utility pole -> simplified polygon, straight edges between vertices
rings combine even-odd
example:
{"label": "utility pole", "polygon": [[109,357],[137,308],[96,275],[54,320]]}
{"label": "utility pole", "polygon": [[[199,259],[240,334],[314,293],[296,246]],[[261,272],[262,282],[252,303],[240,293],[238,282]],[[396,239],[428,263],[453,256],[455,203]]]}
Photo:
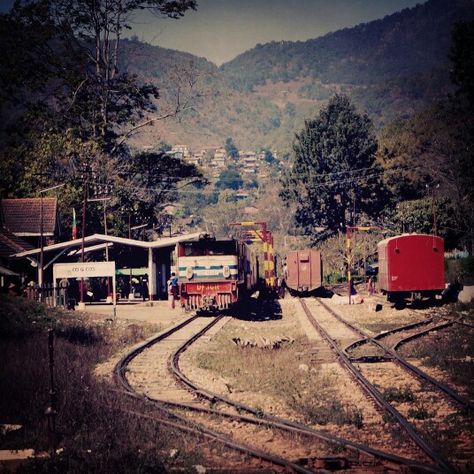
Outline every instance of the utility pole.
{"label": "utility pole", "polygon": [[362,231],[368,231],[373,230],[382,231],[383,229],[373,226],[347,226],[346,231],[346,254],[347,268],[348,290],[348,299],[349,305],[352,304],[352,274],[351,270],[353,259],[352,251],[353,245],[353,239],[355,232]]}
{"label": "utility pole", "polygon": [[[83,206],[82,225],[81,248],[81,262],[83,263],[85,260],[85,244],[86,222],[86,212],[88,196],[89,178],[90,180],[91,168],[88,163],[84,163],[83,168],[83,172],[82,177],[84,189],[83,190]],[[84,279],[82,276],[80,287],[80,299],[79,308],[83,310],[85,309],[84,296]]]}
{"label": "utility pole", "polygon": [[64,186],[66,184],[62,183],[54,186],[39,190],[40,198],[40,260],[38,276],[38,284],[40,288],[40,298],[43,302],[44,270],[44,219],[43,194],[50,191]]}
{"label": "utility pole", "polygon": [[[84,182],[83,203],[82,228],[81,245],[81,261],[83,264],[84,260],[85,239],[86,217],[87,194],[88,192],[88,182],[86,181]],[[84,278],[81,278],[80,291],[80,299],[81,309],[83,309],[84,304]]]}
{"label": "utility pole", "polygon": [[48,422],[48,428],[50,444],[50,454],[53,459],[56,453],[56,427],[57,405],[57,398],[54,381],[54,329],[48,329],[48,345],[49,361],[50,383],[50,388],[49,392],[50,398],[50,403],[45,412]]}

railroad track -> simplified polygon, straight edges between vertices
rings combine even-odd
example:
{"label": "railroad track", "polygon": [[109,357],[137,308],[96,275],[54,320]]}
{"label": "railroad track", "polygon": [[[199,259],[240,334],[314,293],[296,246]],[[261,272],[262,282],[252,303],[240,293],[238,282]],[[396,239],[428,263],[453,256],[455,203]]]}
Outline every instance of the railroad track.
{"label": "railroad track", "polygon": [[[315,318],[314,311],[310,310],[305,300],[300,299],[301,304],[308,318],[336,353],[339,361],[344,368],[348,370],[353,377],[361,386],[367,395],[371,397],[377,407],[386,412],[397,421],[406,433],[427,456],[444,472],[456,472],[457,468],[449,461],[438,453],[442,451],[434,446],[431,440],[427,441],[412,424],[408,421],[406,416],[386,401],[380,389],[371,382],[382,386],[380,372],[387,371],[396,364],[400,366],[413,377],[423,381],[423,389],[429,384],[435,389],[442,392],[443,398],[448,397],[451,402],[461,406],[465,410],[470,409],[470,402],[445,385],[429,376],[399,356],[394,349],[389,348],[379,341],[389,334],[371,337],[344,319],[319,299],[313,301],[317,306],[318,314]],[[406,328],[415,331],[406,338],[418,337],[432,330],[439,329],[454,323],[455,321],[446,322],[442,324],[434,324],[431,319],[405,327],[394,329],[391,333],[399,333]],[[363,345],[370,347],[368,356],[351,357],[347,352]],[[425,325],[422,331],[417,330]],[[364,362],[373,362],[365,365]]]}
{"label": "railroad track", "polygon": [[[377,355],[373,357],[369,356],[351,357],[351,353],[355,349],[364,345],[370,345],[374,346],[382,356],[378,356],[382,360],[391,360],[395,362],[422,381],[429,383],[444,393],[450,400],[455,402],[462,408],[470,411],[474,410],[474,404],[469,400],[458,393],[446,384],[432,377],[406,360],[397,353],[397,349],[408,342],[426,335],[431,332],[441,330],[460,322],[460,319],[452,319],[440,322],[436,322],[431,318],[398,327],[381,333],[372,337],[360,329],[343,318],[320,299],[317,301],[333,316],[339,321],[351,330],[358,334],[362,338],[351,343],[344,348],[344,352],[350,357],[353,362],[370,362],[377,359]],[[403,333],[401,337],[399,333]]]}
{"label": "railroad track", "polygon": [[[153,405],[160,414],[174,419],[173,426],[181,426],[183,430],[213,439],[231,448],[276,466],[296,472],[311,472],[316,467],[323,467],[325,460],[314,456],[301,458],[298,463],[281,455],[270,454],[262,449],[250,448],[248,444],[235,440],[235,435],[253,429],[278,431],[285,441],[287,448],[293,443],[309,445],[314,451],[316,439],[322,446],[328,444],[342,446],[349,454],[351,463],[359,466],[364,463],[383,463],[393,469],[404,465],[425,472],[440,472],[436,467],[431,466],[382,451],[319,431],[295,422],[274,417],[248,406],[234,402],[227,398],[197,386],[182,373],[179,366],[179,356],[199,338],[217,328],[226,321],[222,315],[211,319],[194,316],[137,347],[124,356],[116,366],[115,373],[117,381],[129,396],[139,399]],[[150,384],[144,382],[144,373],[150,371],[150,363],[155,374],[156,381]],[[158,346],[163,352],[154,352]],[[226,408],[216,409],[219,404]],[[209,416],[214,421],[209,423]],[[250,432],[250,439],[255,433]],[[234,423],[238,423],[237,430]],[[157,361],[161,362],[158,368]]]}

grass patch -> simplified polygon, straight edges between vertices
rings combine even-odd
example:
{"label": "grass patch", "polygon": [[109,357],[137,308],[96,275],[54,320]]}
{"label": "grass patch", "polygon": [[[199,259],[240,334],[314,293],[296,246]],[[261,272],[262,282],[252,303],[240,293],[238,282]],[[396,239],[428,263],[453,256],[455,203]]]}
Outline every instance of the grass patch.
{"label": "grass patch", "polygon": [[283,346],[277,350],[263,349],[255,347],[240,347],[232,343],[232,331],[227,328],[216,337],[211,347],[195,355],[197,367],[214,372],[223,377],[232,385],[249,392],[264,393],[281,400],[292,409],[303,416],[306,422],[324,425],[331,423],[339,425],[351,424],[359,428],[363,426],[363,414],[357,407],[345,404],[340,400],[337,389],[339,381],[335,373],[306,365],[311,347],[303,336],[296,337],[293,344]]}
{"label": "grass patch", "polygon": [[395,387],[389,387],[384,390],[382,394],[384,398],[387,402],[412,402],[415,400],[415,396],[411,388],[407,385],[401,388]]}
{"label": "grass patch", "polygon": [[418,420],[424,420],[432,418],[435,416],[435,412],[429,411],[422,403],[414,408],[410,408],[408,411],[408,417],[411,418]]}

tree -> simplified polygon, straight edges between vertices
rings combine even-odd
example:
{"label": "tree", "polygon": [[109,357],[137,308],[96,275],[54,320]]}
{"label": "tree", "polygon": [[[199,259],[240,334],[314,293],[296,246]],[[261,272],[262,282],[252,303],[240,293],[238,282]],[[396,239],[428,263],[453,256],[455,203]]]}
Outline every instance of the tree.
{"label": "tree", "polygon": [[274,165],[277,161],[270,150],[269,149],[265,149],[264,152],[264,159],[266,163],[270,165]]}
{"label": "tree", "polygon": [[231,192],[230,190],[226,190],[220,193],[218,201],[216,204],[208,206],[203,210],[204,216],[204,222],[207,230],[215,233],[216,237],[226,238],[236,230],[229,225],[232,222],[237,222],[243,220],[244,214],[245,203],[241,201],[236,201],[232,199]]}
{"label": "tree", "polygon": [[381,170],[375,161],[377,143],[372,131],[372,125],[367,115],[359,115],[346,96],[336,95],[329,102],[326,108],[322,109],[316,119],[306,121],[304,129],[297,135],[293,148],[294,152],[294,165],[285,180],[283,196],[287,201],[297,202],[296,221],[314,240],[318,239],[319,230],[324,230],[328,234],[335,234],[338,230],[345,231],[348,224],[356,224],[357,215],[364,212],[371,217],[376,217],[383,204],[383,199],[380,195],[380,180]]}
{"label": "tree", "polygon": [[243,180],[241,175],[237,169],[234,165],[230,165],[229,167],[221,172],[216,183],[216,188],[221,189],[228,189],[237,190],[242,188],[243,184]]}
{"label": "tree", "polygon": [[[0,93],[3,99],[0,111],[5,119],[0,130],[1,191],[3,195],[22,196],[35,194],[39,188],[65,181],[72,192],[60,194],[68,206],[80,204],[83,183],[77,179],[79,171],[87,167],[94,176],[94,181],[100,180],[117,194],[110,203],[112,210],[119,211],[126,196],[132,198],[138,213],[152,218],[159,198],[165,199],[166,193],[156,191],[157,186],[147,176],[139,183],[140,187],[155,186],[147,192],[129,192],[137,182],[139,171],[133,168],[136,161],[143,161],[141,156],[134,160],[125,142],[145,125],[176,115],[190,107],[188,102],[196,77],[179,74],[181,81],[173,93],[174,103],[167,109],[157,109],[158,88],[127,72],[123,33],[130,25],[130,18],[135,11],[145,9],[160,16],[177,19],[197,3],[192,0],[17,0],[9,14],[0,14],[0,45],[7,61],[0,66]],[[175,184],[193,174],[184,163],[171,163],[165,158],[158,162],[156,172],[161,170],[166,178],[175,177]],[[97,218],[88,215],[87,229],[95,228]],[[168,167],[162,171],[160,165],[166,162]],[[121,214],[115,211],[114,215],[118,220]]]}
{"label": "tree", "polygon": [[453,103],[454,114],[458,117],[458,125],[455,129],[455,138],[459,146],[456,156],[456,176],[458,184],[458,192],[461,216],[460,223],[465,234],[464,242],[469,246],[472,255],[474,251],[474,162],[473,156],[474,144],[474,20],[466,22],[459,22],[453,30],[452,45],[450,53],[450,58],[453,64],[452,75],[453,81],[458,88],[455,101]]}
{"label": "tree", "polygon": [[414,114],[410,119],[392,124],[382,132],[378,157],[384,169],[384,181],[391,192],[396,206],[393,212],[392,218],[400,229],[404,228],[413,231],[431,232],[431,224],[432,206],[438,218],[437,232],[447,239],[447,246],[468,245],[472,251],[474,244],[474,163],[472,151],[474,147],[474,69],[472,65],[474,45],[474,21],[458,23],[454,29],[450,58],[453,64],[452,78],[457,88],[455,95],[431,107]]}
{"label": "tree", "polygon": [[234,143],[232,138],[230,137],[226,139],[225,148],[227,154],[231,159],[236,160],[238,159],[239,155],[238,149],[237,148]]}
{"label": "tree", "polygon": [[[156,110],[154,99],[158,99],[158,88],[152,84],[140,82],[137,77],[127,73],[121,62],[122,34],[130,25],[130,18],[135,10],[148,9],[155,14],[172,18],[178,18],[184,15],[185,11],[196,6],[195,0],[100,0],[92,2],[88,0],[39,0],[30,2],[18,0],[9,14],[2,16],[2,21],[10,27],[2,42],[11,50],[4,53],[17,53],[14,57],[28,57],[30,69],[40,69],[35,85],[41,83],[49,94],[49,108],[57,127],[59,120],[63,126],[76,128],[84,139],[97,139],[106,150],[115,152],[133,132],[148,123],[176,113],[183,108],[183,96],[176,109],[160,115],[146,118],[143,123],[138,123],[147,114]],[[33,45],[33,54],[28,51],[28,38],[20,32],[25,28],[29,30],[38,28],[42,35],[36,35],[40,45]],[[13,32],[19,32],[25,43],[21,49],[11,38]],[[46,59],[38,54],[44,50],[48,52]]]}
{"label": "tree", "polygon": [[140,153],[134,156],[127,162],[121,175],[123,179],[117,188],[117,201],[115,205],[125,213],[131,213],[134,217],[134,224],[145,224],[150,228],[158,228],[163,218],[162,210],[168,205],[175,203],[177,199],[177,192],[181,189],[195,183],[204,183],[203,176],[194,165],[185,162],[179,158],[170,156],[165,153]]}
{"label": "tree", "polygon": [[459,22],[454,26],[452,36],[452,45],[449,56],[452,63],[452,81],[458,88],[458,96],[465,100],[470,108],[474,108],[474,20],[467,22]]}

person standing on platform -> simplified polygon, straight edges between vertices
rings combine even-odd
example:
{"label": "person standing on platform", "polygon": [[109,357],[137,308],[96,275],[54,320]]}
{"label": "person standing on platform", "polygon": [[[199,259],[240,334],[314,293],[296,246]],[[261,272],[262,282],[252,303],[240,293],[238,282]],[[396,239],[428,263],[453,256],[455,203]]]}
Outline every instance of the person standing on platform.
{"label": "person standing on platform", "polygon": [[60,280],[59,284],[59,288],[60,304],[64,306],[64,307],[68,307],[68,303],[69,293],[68,295],[69,282],[67,278],[64,278]]}
{"label": "person standing on platform", "polygon": [[168,299],[170,304],[170,308],[173,309],[175,308],[175,304],[176,298],[178,294],[178,279],[175,273],[173,271],[170,278],[167,283],[168,291]]}

